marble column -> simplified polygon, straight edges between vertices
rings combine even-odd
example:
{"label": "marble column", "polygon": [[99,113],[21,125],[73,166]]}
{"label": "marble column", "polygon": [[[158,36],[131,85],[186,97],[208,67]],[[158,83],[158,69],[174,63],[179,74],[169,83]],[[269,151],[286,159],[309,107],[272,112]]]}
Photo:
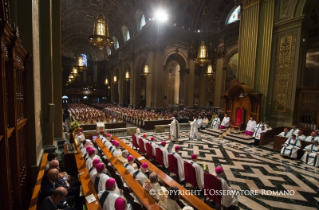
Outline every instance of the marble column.
{"label": "marble column", "polygon": [[124,94],[124,88],[125,82],[124,77],[125,79],[125,75],[124,71],[123,66],[120,66],[118,80],[118,91],[119,99],[119,103],[122,107],[123,104]]}
{"label": "marble column", "polygon": [[216,107],[221,107],[221,94],[224,93],[223,86],[222,88],[223,80],[223,68],[224,58],[222,57],[218,57],[216,61],[216,71],[215,88],[215,94],[213,106]]}
{"label": "marble column", "polygon": [[199,106],[202,107],[206,107],[206,103],[205,105],[206,99],[206,95],[205,97],[206,91],[206,84],[207,79],[204,75],[204,72],[206,72],[206,68],[208,67],[204,66],[206,67],[202,67],[204,68],[200,70],[200,83],[199,87],[200,89]]}
{"label": "marble column", "polygon": [[149,66],[150,72],[152,74],[146,77],[146,107],[152,107],[154,103],[154,96],[152,91],[155,90],[155,81],[154,83],[151,81],[156,80],[156,76],[155,69],[156,69],[155,64],[155,53],[154,51],[150,51],[149,53],[148,51],[148,57],[147,61]]}
{"label": "marble column", "polygon": [[187,107],[193,107],[194,105],[194,85],[195,69],[195,64],[193,60],[191,59],[189,59],[188,62],[189,69],[188,82],[188,86],[187,90],[188,100]]}
{"label": "marble column", "polygon": [[43,148],[48,150],[54,150],[54,126],[53,122],[49,122],[49,104],[54,104],[53,73],[53,63],[52,58],[53,54],[52,37],[52,0],[46,1],[39,1],[39,21],[40,51],[40,60],[41,82],[41,89],[42,123]]}
{"label": "marble column", "polygon": [[187,95],[189,95],[185,93],[187,93],[187,85],[188,87],[187,83],[189,71],[189,69],[181,69],[180,72],[180,103],[179,101],[180,108],[184,108],[184,107],[187,102]]}
{"label": "marble column", "polygon": [[153,72],[155,77],[153,81],[154,81],[154,88],[152,92],[154,96],[154,102],[153,107],[164,107],[164,99],[165,91],[164,87],[165,77],[165,70],[163,64],[164,55],[162,50],[158,49],[156,52],[155,63],[155,67]]}

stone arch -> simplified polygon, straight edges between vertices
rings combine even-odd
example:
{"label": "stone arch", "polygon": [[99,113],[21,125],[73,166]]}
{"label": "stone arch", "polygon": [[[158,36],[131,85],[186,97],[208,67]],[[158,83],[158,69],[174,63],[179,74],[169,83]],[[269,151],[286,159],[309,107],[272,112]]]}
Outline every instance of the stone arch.
{"label": "stone arch", "polygon": [[170,59],[175,58],[179,63],[182,69],[183,68],[188,68],[187,56],[185,56],[182,52],[174,50],[171,51],[165,56],[163,65],[165,66],[165,65],[169,63]]}

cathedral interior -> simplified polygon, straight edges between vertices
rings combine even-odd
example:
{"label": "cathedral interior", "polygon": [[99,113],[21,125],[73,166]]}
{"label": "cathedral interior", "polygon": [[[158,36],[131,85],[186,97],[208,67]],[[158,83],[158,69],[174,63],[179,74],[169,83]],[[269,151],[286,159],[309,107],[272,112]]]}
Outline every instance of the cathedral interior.
{"label": "cathedral interior", "polygon": [[[257,190],[259,195],[239,195],[237,209],[305,209],[319,209],[319,167],[305,164],[298,152],[298,160],[280,157],[281,148],[285,141],[279,143],[277,136],[285,128],[291,129],[293,124],[307,136],[319,128],[319,0],[63,0],[35,0],[31,1],[1,0],[0,15],[1,55],[0,68],[0,163],[3,167],[0,173],[0,210],[36,209],[38,194],[34,198],[35,189],[40,189],[45,154],[57,152],[59,163],[68,169],[64,143],[76,140],[71,131],[71,121],[66,121],[64,112],[68,104],[99,108],[104,104],[114,107],[124,107],[130,110],[174,110],[178,111],[199,110],[227,114],[230,119],[232,131],[223,132],[209,128],[200,130],[201,141],[191,140],[188,120],[179,121],[181,127],[178,141],[171,140],[167,124],[153,124],[148,128],[142,123],[127,121],[124,127],[110,127],[110,132],[133,150],[132,136],[137,128],[148,135],[147,140],[154,136],[156,145],[167,140],[166,149],[172,153],[177,145],[181,147],[180,156],[189,162],[193,153],[198,154],[198,164],[213,174],[218,166],[223,166],[225,180],[235,190]],[[250,116],[258,123],[263,120],[273,128],[260,140],[259,147],[253,146],[255,140],[238,133],[245,129]],[[191,206],[195,209],[218,209],[214,202],[205,202],[204,196],[200,195],[182,206]],[[281,196],[262,193],[263,191],[293,190],[294,194]],[[157,202],[141,200],[141,209],[150,209]],[[83,128],[87,138],[98,135],[92,133],[98,126]],[[87,204],[86,209],[106,209],[97,202],[95,206]],[[76,161],[77,156],[72,154],[72,161]],[[80,173],[80,168],[76,168],[76,175]],[[188,183],[184,189],[192,189]]]}

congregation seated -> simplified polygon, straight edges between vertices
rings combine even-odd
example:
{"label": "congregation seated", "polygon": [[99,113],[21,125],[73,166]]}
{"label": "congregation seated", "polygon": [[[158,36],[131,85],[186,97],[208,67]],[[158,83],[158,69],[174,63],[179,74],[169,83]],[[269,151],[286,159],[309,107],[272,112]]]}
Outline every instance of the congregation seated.
{"label": "congregation seated", "polygon": [[220,119],[217,114],[216,116],[215,114],[215,118],[213,119],[212,120],[212,128],[214,129],[218,129],[220,125]]}
{"label": "congregation seated", "polygon": [[297,139],[295,134],[292,134],[290,138],[286,140],[281,151],[281,156],[286,156],[295,159],[297,158],[297,153],[300,148],[301,150],[301,144],[299,140]]}
{"label": "congregation seated", "polygon": [[178,165],[178,173],[180,180],[180,181],[184,181],[185,179],[184,163],[184,161],[180,155],[178,154],[180,150],[180,146],[176,145],[178,146],[175,146],[175,152],[171,153],[176,157]]}
{"label": "congregation seated", "polygon": [[304,134],[303,136],[303,132],[300,130],[299,130],[296,136],[297,139],[301,141],[304,141],[306,138]]}
{"label": "congregation seated", "polygon": [[57,154],[55,153],[49,153],[47,157],[47,162],[45,167],[45,171],[47,171],[49,169],[49,165],[52,160],[56,160],[57,158]]}
{"label": "congregation seated", "polygon": [[159,201],[159,205],[161,205],[161,202],[165,201],[165,199],[164,192],[167,191],[165,187],[161,186],[158,181],[158,175],[154,172],[152,172],[149,177],[150,183],[150,188],[149,192],[151,189],[156,192],[150,195],[153,197],[158,203]]}
{"label": "congregation seated", "polygon": [[309,136],[304,140],[307,142],[313,142],[315,140],[319,140],[319,137],[318,137],[316,132],[312,132],[310,136]]}
{"label": "congregation seated", "polygon": [[128,163],[127,159],[129,155],[129,152],[127,150],[123,150],[121,155],[118,155],[117,158],[121,163],[122,161],[122,164],[124,164]]}
{"label": "congregation seated", "polygon": [[[67,195],[67,190],[63,187],[58,187],[54,189],[51,195],[46,197],[40,205],[38,209],[39,210],[54,210],[58,209],[58,204],[60,209],[61,207],[61,202],[65,200],[65,198]],[[66,207],[65,209],[67,209]],[[70,209],[69,207],[68,209]]]}
{"label": "congregation seated", "polygon": [[115,157],[123,155],[122,154],[122,152],[120,148],[121,148],[121,146],[118,141],[115,140],[111,143],[113,143],[114,147],[112,151],[111,150],[112,153]]}
{"label": "congregation seated", "polygon": [[221,203],[221,205],[227,208],[228,208],[232,206],[237,206],[238,204],[238,200],[236,194],[228,193],[226,192],[230,191],[234,191],[234,189],[230,187],[229,186],[225,179],[222,176],[224,172],[222,168],[222,167],[219,166],[215,168],[216,175],[221,181],[221,188],[225,193],[222,194]]}
{"label": "congregation seated", "polygon": [[134,158],[132,155],[129,155],[127,159],[128,163],[124,164],[124,166],[128,172],[129,172],[132,176],[134,172],[138,169],[136,164],[134,162],[135,159]]}
{"label": "congregation seated", "polygon": [[250,117],[250,119],[247,123],[246,129],[245,131],[245,135],[253,136],[256,126],[256,121],[252,119],[254,118],[252,117]]}
{"label": "congregation seated", "polygon": [[228,114],[225,114],[223,119],[221,123],[220,129],[225,129],[229,127],[230,125],[230,118],[226,115]]}
{"label": "congregation seated", "polygon": [[191,160],[190,162],[195,169],[196,173],[196,177],[197,185],[200,190],[203,190],[204,188],[204,172],[202,168],[197,162],[198,158],[196,154],[194,154],[191,156]]}
{"label": "congregation seated", "polygon": [[96,167],[100,162],[101,164],[101,160],[98,158],[97,158],[93,160],[92,166],[89,170],[89,175],[91,179],[92,183],[94,183],[95,178],[98,172],[97,171]]}
{"label": "congregation seated", "polygon": [[168,197],[166,203],[166,205],[163,205],[164,209],[171,210],[181,210],[181,207],[177,204],[177,200],[178,200],[180,196],[180,192],[178,188],[174,186],[173,186],[168,189]]}
{"label": "congregation seated", "polygon": [[287,127],[286,129],[285,127],[284,131],[277,135],[279,136],[286,137],[286,138],[290,138],[291,135],[290,134]]}
{"label": "congregation seated", "polygon": [[319,148],[318,139],[315,139],[312,143],[312,144],[306,146],[303,150],[305,152],[301,159],[303,162],[309,165],[317,167],[319,166],[319,162],[318,158],[319,152]]}

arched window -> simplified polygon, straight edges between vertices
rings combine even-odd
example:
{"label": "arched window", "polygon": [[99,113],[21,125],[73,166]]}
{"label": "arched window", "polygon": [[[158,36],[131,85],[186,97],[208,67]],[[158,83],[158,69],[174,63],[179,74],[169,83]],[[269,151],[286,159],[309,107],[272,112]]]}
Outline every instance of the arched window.
{"label": "arched window", "polygon": [[111,50],[109,46],[106,47],[107,54],[108,56],[111,55]]}
{"label": "arched window", "polygon": [[87,67],[87,58],[86,54],[81,54],[81,55],[83,59],[83,65]]}
{"label": "arched window", "polygon": [[124,40],[124,43],[130,39],[130,34],[128,29],[127,26],[123,25],[122,27],[122,31]]}
{"label": "arched window", "polygon": [[227,20],[226,25],[233,23],[240,20],[240,11],[241,7],[239,6],[235,8],[230,14]]}
{"label": "arched window", "polygon": [[115,50],[119,48],[119,43],[116,37],[114,36],[112,37],[114,42],[114,46]]}
{"label": "arched window", "polygon": [[145,15],[143,14],[140,21],[140,30],[142,30],[143,26],[146,24]]}
{"label": "arched window", "polygon": [[66,95],[61,98],[63,99],[68,99],[68,95],[67,97]]}

